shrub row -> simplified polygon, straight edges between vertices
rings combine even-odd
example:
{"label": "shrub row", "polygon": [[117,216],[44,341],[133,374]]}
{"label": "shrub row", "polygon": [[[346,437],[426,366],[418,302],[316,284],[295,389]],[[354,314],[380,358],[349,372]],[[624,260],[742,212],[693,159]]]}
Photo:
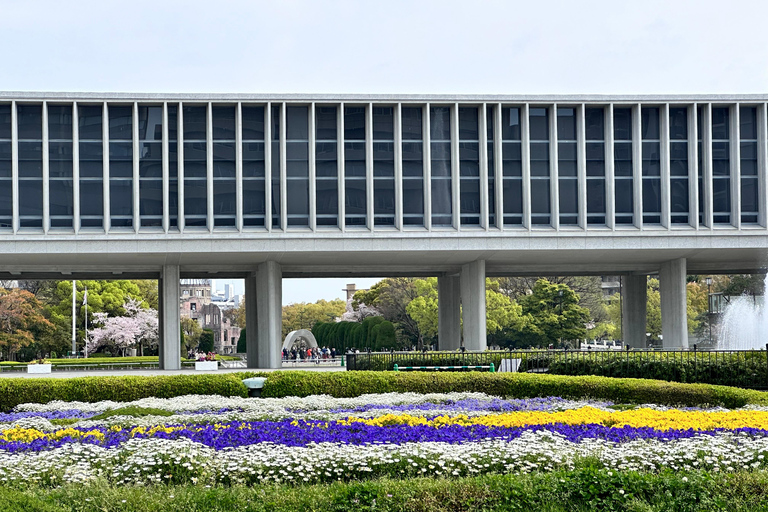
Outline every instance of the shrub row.
{"label": "shrub row", "polygon": [[278,485],[215,487],[196,485],[160,485],[147,487],[125,486],[110,486],[100,481],[86,486],[72,484],[53,489],[35,485],[19,489],[0,487],[0,512],[36,511],[47,512],[83,511],[172,511],[186,512],[194,510],[219,511],[246,510],[251,512],[270,511],[351,511],[367,510],[420,512],[545,510],[553,512],[604,511],[628,510],[637,511],[753,511],[766,509],[768,475],[764,472],[707,473],[698,471],[653,473],[618,472],[586,466],[570,471],[516,475],[489,475],[477,477],[434,479],[424,478],[396,480],[387,479],[326,485]]}
{"label": "shrub row", "polygon": [[644,379],[621,379],[593,376],[569,376],[515,373],[458,372],[452,373],[410,372],[317,372],[279,371],[269,373],[262,392],[263,397],[305,396],[322,393],[337,397],[352,397],[370,393],[403,392],[429,393],[464,392],[482,392],[491,395],[519,398],[554,396],[573,399],[588,398],[612,401],[616,403],[652,403],[683,406],[720,405],[727,407],[741,407],[748,403],[768,404],[768,393],[731,387],[702,384],[686,384]]}
{"label": "shrub row", "polygon": [[621,378],[644,378],[686,383],[700,383],[742,387],[752,389],[768,389],[768,354],[764,351],[732,353],[698,352],[624,352],[532,351],[528,352],[492,352],[470,353],[442,352],[379,354],[357,354],[349,359],[349,368],[356,370],[392,370],[395,363],[401,367],[412,366],[439,366],[488,365],[493,362],[498,369],[502,358],[520,358],[519,372],[544,371],[551,374],[564,375],[592,375]]}
{"label": "shrub row", "polygon": [[237,375],[231,373],[211,375],[136,376],[114,376],[71,378],[0,378],[0,411],[7,411],[22,403],[45,403],[55,400],[93,402],[108,400],[121,402],[150,397],[167,398],[189,394],[233,396],[247,396],[247,390]]}

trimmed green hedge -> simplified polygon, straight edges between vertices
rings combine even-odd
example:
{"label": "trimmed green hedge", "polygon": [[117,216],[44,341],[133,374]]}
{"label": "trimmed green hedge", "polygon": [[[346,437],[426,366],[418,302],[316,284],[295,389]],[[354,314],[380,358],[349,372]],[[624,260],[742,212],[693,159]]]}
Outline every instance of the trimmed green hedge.
{"label": "trimmed green hedge", "polygon": [[592,376],[566,376],[512,373],[480,373],[370,372],[366,371],[348,372],[321,372],[279,371],[269,373],[262,392],[262,397],[307,396],[321,392],[337,397],[353,397],[371,393],[399,392],[438,393],[457,391],[486,393],[492,395],[520,398],[554,396],[577,399],[586,397],[622,403],[654,403],[668,405],[693,406],[708,404],[729,407],[741,407],[748,403],[768,404],[768,393],[729,387],[701,384],[686,384],[640,379],[620,379]]}
{"label": "trimmed green hedge", "polygon": [[7,411],[22,403],[46,403],[53,400],[95,402],[105,400],[111,400],[121,402],[150,397],[167,398],[189,394],[235,396],[247,397],[247,391],[238,373],[211,375],[136,376],[114,376],[71,378],[4,378],[0,379],[0,411]]}

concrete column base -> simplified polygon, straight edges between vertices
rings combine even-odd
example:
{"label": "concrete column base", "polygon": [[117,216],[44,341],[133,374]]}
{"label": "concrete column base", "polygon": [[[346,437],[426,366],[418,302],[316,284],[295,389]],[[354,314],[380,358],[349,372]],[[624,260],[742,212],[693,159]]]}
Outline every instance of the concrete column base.
{"label": "concrete column base", "polygon": [[282,365],[281,351],[282,345],[282,278],[281,267],[277,262],[268,261],[258,266],[257,272],[245,279],[247,337],[246,342],[248,368],[280,369]]}
{"label": "concrete column base", "polygon": [[162,269],[158,285],[159,303],[158,319],[159,323],[159,368],[165,370],[181,370],[181,356],[180,315],[180,271],[178,265],[165,265]]}
{"label": "concrete column base", "polygon": [[439,350],[456,350],[460,348],[461,344],[461,312],[460,289],[460,278],[456,276],[437,277],[438,299],[438,346]]}
{"label": "concrete column base", "polygon": [[462,266],[460,280],[463,326],[464,347],[468,350],[483,351],[487,349],[486,312],[485,260],[478,260]]}
{"label": "concrete column base", "polygon": [[647,348],[646,332],[647,318],[647,275],[630,275],[623,277],[622,290],[622,334],[625,345],[634,348]]}
{"label": "concrete column base", "polygon": [[687,263],[685,257],[661,264],[659,278],[661,306],[663,347],[673,349],[688,349],[687,299]]}

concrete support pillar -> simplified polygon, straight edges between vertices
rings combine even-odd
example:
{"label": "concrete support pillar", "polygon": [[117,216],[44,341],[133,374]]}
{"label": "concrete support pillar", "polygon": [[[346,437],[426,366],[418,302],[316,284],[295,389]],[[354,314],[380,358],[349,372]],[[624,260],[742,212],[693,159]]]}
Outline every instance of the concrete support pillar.
{"label": "concrete support pillar", "polygon": [[461,313],[460,290],[460,278],[457,276],[447,276],[443,277],[438,277],[437,285],[438,297],[438,346],[439,350],[457,350],[461,344]]}
{"label": "concrete support pillar", "polygon": [[467,350],[486,350],[487,346],[486,319],[485,260],[478,260],[462,266],[460,279],[461,297],[463,320],[464,345]]}
{"label": "concrete support pillar", "polygon": [[246,278],[246,316],[247,334],[246,344],[248,368],[269,368],[276,369],[281,368],[282,328],[282,278],[281,267],[277,262],[267,261],[259,266],[254,275]]}
{"label": "concrete support pillar", "polygon": [[180,271],[178,265],[164,265],[162,270],[158,285],[159,297],[159,335],[160,339],[159,348],[159,368],[165,370],[181,370],[180,303]]}
{"label": "concrete support pillar", "polygon": [[647,298],[647,275],[630,275],[623,277],[622,296],[622,335],[626,346],[637,348],[646,348]]}
{"label": "concrete support pillar", "polygon": [[686,285],[687,269],[686,258],[681,258],[661,264],[659,278],[662,325],[663,348],[688,348],[687,301],[687,289]]}

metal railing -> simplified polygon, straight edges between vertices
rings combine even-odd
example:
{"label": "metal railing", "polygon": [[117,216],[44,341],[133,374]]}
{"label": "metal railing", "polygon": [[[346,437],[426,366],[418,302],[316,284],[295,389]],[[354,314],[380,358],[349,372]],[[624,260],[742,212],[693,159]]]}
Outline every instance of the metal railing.
{"label": "metal railing", "polygon": [[753,389],[768,389],[768,350],[700,350],[695,346],[688,350],[510,350],[473,352],[467,351],[413,352],[364,352],[347,354],[347,370],[392,370],[395,364],[401,366],[470,366],[495,364],[498,372],[510,367],[520,372],[568,375],[594,375],[611,377],[655,379],[678,382],[718,384]]}

